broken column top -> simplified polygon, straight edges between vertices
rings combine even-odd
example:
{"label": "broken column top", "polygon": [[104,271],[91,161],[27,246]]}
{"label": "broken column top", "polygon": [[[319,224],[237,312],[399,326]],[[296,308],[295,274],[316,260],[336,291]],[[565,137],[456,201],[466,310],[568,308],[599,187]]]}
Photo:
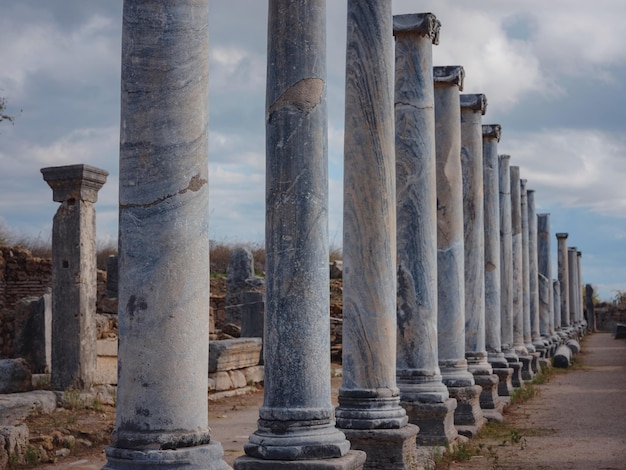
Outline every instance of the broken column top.
{"label": "broken column top", "polygon": [[97,193],[105,183],[109,173],[105,170],[100,169],[89,165],[81,164],[52,167],[47,167],[40,170],[44,179],[53,190],[53,200],[56,202],[63,202],[72,199],[78,199],[93,203],[97,202]]}
{"label": "broken column top", "polygon": [[488,138],[495,138],[499,143],[501,136],[501,125],[497,124],[484,124],[483,126],[482,124],[482,129],[483,137]]}
{"label": "broken column top", "polygon": [[482,94],[460,94],[460,104],[461,108],[468,108],[475,111],[480,111],[483,116],[486,112],[487,106],[487,100],[486,95]]}
{"label": "broken column top", "polygon": [[404,33],[414,33],[422,36],[426,36],[431,38],[433,44],[437,45],[439,42],[439,33],[441,25],[440,21],[437,20],[435,15],[431,13],[418,13],[414,14],[393,15],[393,31],[394,35]]}
{"label": "broken column top", "polygon": [[566,238],[568,237],[568,233],[556,233],[557,240],[559,238],[567,239]]}
{"label": "broken column top", "polygon": [[440,86],[451,86],[456,85],[459,87],[459,91],[463,91],[464,70],[462,66],[455,65],[453,66],[437,66],[433,67],[433,75],[435,87]]}

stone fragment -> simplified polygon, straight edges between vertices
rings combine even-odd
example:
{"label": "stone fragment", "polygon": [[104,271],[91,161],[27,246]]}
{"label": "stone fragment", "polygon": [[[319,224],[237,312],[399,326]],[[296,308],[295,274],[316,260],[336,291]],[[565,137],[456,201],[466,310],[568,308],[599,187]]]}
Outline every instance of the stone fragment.
{"label": "stone fragment", "polygon": [[235,338],[233,339],[214,341],[209,344],[209,372],[226,371],[255,366],[259,364],[262,344],[262,339],[258,338]]}
{"label": "stone fragment", "polygon": [[557,349],[553,358],[553,363],[554,367],[565,368],[569,367],[571,365],[572,351],[569,347],[565,345],[560,345]]}

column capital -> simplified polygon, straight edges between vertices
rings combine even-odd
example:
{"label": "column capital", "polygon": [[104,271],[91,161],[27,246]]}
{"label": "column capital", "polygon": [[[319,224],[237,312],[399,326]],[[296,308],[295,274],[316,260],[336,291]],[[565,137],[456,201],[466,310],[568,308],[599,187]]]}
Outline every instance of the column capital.
{"label": "column capital", "polygon": [[511,156],[508,154],[499,154],[498,156],[499,160],[510,160]]}
{"label": "column capital", "polygon": [[109,173],[105,170],[88,165],[82,164],[73,165],[41,168],[43,178],[53,190],[53,200],[56,202],[63,202],[72,199],[78,199],[93,203],[97,202],[97,193],[105,183]]}
{"label": "column capital", "polygon": [[577,256],[580,257],[582,257],[582,252],[578,250],[577,252]]}
{"label": "column capital", "polygon": [[577,247],[575,246],[568,246],[568,251],[572,251],[576,252],[577,251]]}
{"label": "column capital", "polygon": [[441,24],[437,19],[435,15],[431,13],[419,13],[415,14],[393,15],[393,30],[394,36],[400,34],[416,34],[420,36],[424,36],[429,37],[436,46],[439,42],[439,35]]}
{"label": "column capital", "polygon": [[544,212],[540,213],[537,213],[538,218],[539,217],[543,217],[550,216],[550,213],[548,212]]}
{"label": "column capital", "polygon": [[483,124],[482,127],[482,132],[483,138],[494,138],[499,143],[501,136],[501,131],[502,129],[500,124]]}
{"label": "column capital", "polygon": [[464,70],[462,66],[454,65],[452,66],[437,66],[433,67],[433,75],[435,87],[442,86],[453,86],[455,85],[459,87],[459,91],[463,91]]}
{"label": "column capital", "polygon": [[531,193],[535,193],[535,190],[533,189],[527,189],[527,194]]}
{"label": "column capital", "polygon": [[556,238],[559,239],[567,239],[569,234],[567,233],[556,233]]}
{"label": "column capital", "polygon": [[467,108],[474,111],[480,111],[483,116],[486,112],[487,106],[487,100],[486,95],[482,94],[460,94],[460,105],[462,109]]}

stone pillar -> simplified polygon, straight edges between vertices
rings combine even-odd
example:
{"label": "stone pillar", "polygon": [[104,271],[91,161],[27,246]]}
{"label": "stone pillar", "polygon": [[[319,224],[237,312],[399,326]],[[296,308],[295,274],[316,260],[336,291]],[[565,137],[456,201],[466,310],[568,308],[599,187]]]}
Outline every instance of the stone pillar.
{"label": "stone pillar", "polygon": [[550,223],[550,214],[547,213],[537,214],[537,240],[538,262],[539,301],[540,319],[540,333],[542,337],[550,342],[550,355],[553,354],[558,337],[555,337],[554,318],[554,306],[552,280],[551,244]]}
{"label": "stone pillar", "polygon": [[364,457],[362,452],[348,452],[350,445],[344,434],[336,429],[333,409],[330,398],[330,352],[328,241],[327,229],[328,205],[326,75],[326,0],[291,2],[271,0],[269,4],[266,118],[266,302],[264,344],[265,375],[263,404],[259,410],[258,427],[244,446],[246,455],[235,460],[235,469],[313,468],[334,469],[362,468]]}
{"label": "stone pillar", "polygon": [[78,165],[41,168],[44,179],[53,191],[53,201],[61,203],[53,219],[52,240],[52,269],[51,386],[54,390],[87,389],[93,385],[96,375],[96,285],[96,227],[95,204],[98,192],[105,183],[109,172],[87,165]]}
{"label": "stone pillar", "polygon": [[[514,312],[513,307],[514,284],[513,277],[512,217],[511,181],[510,172],[510,155],[499,155],[499,182],[500,226],[501,308],[501,334],[502,348],[509,365],[513,370],[512,381],[513,386],[520,387],[523,383],[521,373],[522,364],[514,348],[513,325]],[[505,391],[500,390],[501,394]]]}
{"label": "stone pillar", "polygon": [[558,343],[560,344],[563,340],[565,334],[560,324],[561,318],[561,292],[560,281],[557,279],[553,279],[552,283],[553,293],[553,308],[555,327],[555,331],[558,337]]}
{"label": "stone pillar", "polygon": [[[380,459],[402,457],[404,442],[415,443],[418,427],[409,424],[405,410],[400,406],[400,394],[396,383],[397,281],[395,136],[394,119],[394,51],[391,0],[349,0],[347,11],[346,95],[344,155],[343,284],[343,379],[338,398],[339,405],[336,410],[337,426],[345,432],[353,447],[369,454],[364,468],[385,468],[390,462]],[[387,458],[376,450],[385,445]],[[416,448],[404,449],[415,457]]]}
{"label": "stone pillar", "polygon": [[499,191],[499,169],[497,148],[501,133],[501,126],[497,124],[482,125],[483,141],[483,181],[484,203],[484,239],[485,253],[484,264],[485,286],[485,345],[488,355],[488,360],[491,364],[494,372],[499,377],[498,388],[498,395],[503,396],[509,396],[512,392],[512,369],[508,367],[508,363],[502,351],[501,332],[501,306],[500,214]]}
{"label": "stone pillar", "polygon": [[538,266],[538,231],[535,201],[535,191],[527,188],[528,233],[529,235],[528,243],[529,265],[529,298],[531,337],[532,343],[538,353],[539,351],[543,357],[546,355],[546,345],[542,339],[540,331],[539,289]]}
{"label": "stone pillar", "polygon": [[438,324],[439,362],[444,382],[448,387],[451,396],[457,399],[457,408],[455,412],[455,424],[459,433],[470,436],[480,428],[484,421],[479,404],[480,387],[476,385],[465,358],[465,304],[464,263],[463,198],[463,187],[461,161],[460,91],[462,90],[464,71],[460,66],[434,67],[436,157],[438,269]]}
{"label": "stone pillar", "polygon": [[483,145],[482,118],[487,108],[487,100],[484,94],[461,94],[460,98],[461,112],[461,159],[463,191],[464,243],[465,322],[465,356],[468,362],[468,369],[474,376],[474,380],[482,389],[479,402],[484,416],[489,419],[501,421],[503,404],[498,397],[498,376],[494,374],[492,367],[488,360],[485,337],[485,256],[483,162]]}
{"label": "stone pillar", "polygon": [[579,315],[579,303],[578,299],[580,296],[580,292],[578,278],[577,255],[577,251],[576,247],[568,247],[568,275],[569,287],[568,291],[569,295],[569,311],[570,325],[574,326],[577,330],[580,322]]}
{"label": "stone pillar", "polygon": [[586,329],[587,323],[584,313],[584,304],[583,300],[584,292],[584,284],[582,278],[582,252],[577,250],[577,265],[578,287],[578,298],[579,320],[581,324],[581,334],[584,334]]}
{"label": "stone pillar", "polygon": [[222,459],[222,446],[211,439],[207,415],[209,303],[208,172],[208,2],[197,0],[164,0],[159,3],[125,0],[123,12],[121,119],[119,187],[119,337],[116,423],[105,469],[153,468],[224,469],[230,468]]}
{"label": "stone pillar", "polygon": [[569,334],[570,320],[569,287],[568,249],[567,243],[568,233],[557,233],[556,235],[558,246],[557,245],[558,263],[558,277],[560,288],[560,324],[562,330],[567,330],[562,333]]}
{"label": "stone pillar", "polygon": [[529,267],[530,263],[529,248],[529,228],[528,215],[527,192],[527,179],[520,179],[520,202],[522,234],[522,294],[523,316],[523,342],[531,361],[528,370],[522,373],[526,375],[525,380],[531,380],[534,373],[538,372],[539,368],[539,360],[540,354],[536,352],[534,345],[532,344],[530,310],[530,276]]}
{"label": "stone pillar", "polygon": [[596,323],[595,318],[593,292],[594,294],[593,286],[590,284],[586,284],[585,289],[585,298],[587,313],[587,327],[592,333],[596,332]]}
{"label": "stone pillar", "polygon": [[419,424],[420,430],[416,440],[419,445],[445,445],[457,440],[457,431],[453,425],[456,400],[450,399],[447,387],[443,384],[438,362],[437,321],[437,233],[434,98],[432,60],[432,44],[437,44],[440,24],[431,13],[394,16],[394,33],[396,40],[395,92],[397,228],[398,290],[397,303],[397,354],[396,377],[400,392],[402,406],[406,409],[410,423]]}

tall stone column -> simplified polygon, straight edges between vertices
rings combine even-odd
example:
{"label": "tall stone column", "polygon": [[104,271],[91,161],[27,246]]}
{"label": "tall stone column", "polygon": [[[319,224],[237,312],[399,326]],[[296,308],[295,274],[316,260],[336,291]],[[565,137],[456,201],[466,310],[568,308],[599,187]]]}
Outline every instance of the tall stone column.
{"label": "tall stone column", "polygon": [[361,452],[348,452],[350,445],[344,434],[335,428],[334,410],[330,398],[330,347],[328,283],[328,182],[326,76],[326,0],[294,2],[270,0],[268,12],[268,51],[266,97],[266,300],[264,339],[265,378],[263,404],[259,410],[258,427],[244,447],[246,455],[235,460],[235,470],[272,469],[287,466],[296,469],[314,468],[333,469],[362,468],[364,457]]}
{"label": "tall stone column", "polygon": [[567,243],[568,233],[557,233],[556,236],[557,240],[558,270],[558,278],[560,286],[560,325],[564,335],[569,335],[570,327],[570,314],[569,291],[569,279],[568,256],[568,248]]}
{"label": "tall stone column", "polygon": [[555,331],[558,337],[558,343],[561,343],[565,335],[564,331],[560,325],[561,317],[561,292],[560,281],[557,279],[553,279],[552,283],[553,293],[553,308],[555,327]]}
{"label": "tall stone column", "polygon": [[513,369],[512,382],[513,386],[520,387],[523,383],[521,375],[522,364],[514,348],[513,323],[514,316],[513,303],[514,289],[513,266],[512,219],[511,179],[510,170],[510,155],[499,155],[499,192],[500,214],[500,245],[501,299],[501,335],[502,347],[505,357],[509,363],[509,367]]}
{"label": "tall stone column", "polygon": [[476,386],[473,376],[469,371],[465,354],[465,317],[463,191],[461,160],[460,92],[463,85],[464,69],[459,66],[434,67],[435,105],[437,211],[438,319],[439,360],[443,379],[452,397],[457,399],[457,408],[455,412],[455,425],[461,434],[471,435],[482,426],[484,420],[479,404],[480,387]]}
{"label": "tall stone column", "polygon": [[463,191],[464,245],[465,320],[465,356],[468,362],[468,369],[474,376],[475,383],[482,388],[479,401],[484,416],[493,420],[501,420],[503,404],[498,397],[498,376],[494,374],[488,358],[485,342],[485,261],[484,204],[483,173],[483,146],[482,117],[486,111],[487,103],[486,95],[481,94],[461,94],[460,98],[461,112],[461,159]]}
{"label": "tall stone column", "polygon": [[578,272],[577,247],[568,247],[568,275],[569,287],[568,291],[569,295],[569,301],[570,325],[574,326],[577,331],[580,322],[579,315],[579,298],[581,294],[580,291],[578,279]]}
{"label": "tall stone column", "polygon": [[552,280],[551,244],[550,221],[550,214],[547,213],[537,214],[537,235],[538,269],[539,302],[540,320],[540,333],[542,337],[550,342],[550,356],[554,352],[557,339],[554,326],[554,306]]}
{"label": "tall stone column", "polygon": [[123,12],[120,161],[119,176],[119,320],[118,377],[116,423],[105,469],[154,468],[225,469],[230,467],[222,459],[222,446],[211,439],[207,416],[209,268],[208,199],[208,2],[203,0],[165,0],[157,3],[135,0],[125,0]]}
{"label": "tall stone column", "polygon": [[87,165],[80,164],[67,166],[41,168],[43,177],[53,191],[53,201],[61,203],[53,219],[52,238],[52,268],[51,385],[54,390],[79,389],[89,389],[94,383],[96,372],[96,283],[96,225],[95,204],[98,192],[105,183],[109,172]]}
{"label": "tall stone column", "polygon": [[543,357],[546,355],[546,345],[542,339],[540,331],[539,291],[538,278],[538,233],[537,218],[535,200],[535,191],[527,188],[528,233],[529,233],[528,245],[529,263],[529,297],[530,317],[531,337],[532,343],[538,353],[539,351]]}
{"label": "tall stone column", "polygon": [[524,345],[530,358],[529,368],[523,371],[523,375],[526,380],[532,379],[534,373],[538,372],[539,368],[539,360],[540,354],[536,352],[534,345],[532,344],[531,331],[530,306],[530,276],[529,267],[530,263],[529,242],[529,231],[527,193],[527,179],[520,179],[520,204],[522,228],[522,293],[523,315],[523,337]]}
{"label": "tall stone column", "polygon": [[[409,423],[405,410],[400,406],[399,390],[396,384],[397,283],[396,274],[396,193],[394,103],[394,51],[391,0],[348,0],[348,10],[346,69],[346,99],[344,145],[343,291],[343,377],[336,410],[337,426],[343,430],[354,448],[367,451],[368,457],[365,468],[383,468],[388,464],[380,459],[402,456],[404,443],[415,443],[418,428]],[[388,442],[386,455],[375,452],[382,442]]]}
{"label": "tall stone column", "polygon": [[488,360],[491,364],[494,372],[499,377],[498,388],[498,395],[503,396],[509,396],[512,392],[512,386],[511,379],[513,370],[508,367],[508,363],[502,351],[501,332],[501,299],[500,221],[498,144],[501,134],[501,126],[497,124],[482,125],[483,143],[483,181],[484,203],[484,241],[485,253],[484,264],[485,286],[485,345],[488,355]]}
{"label": "tall stone column", "polygon": [[581,329],[581,334],[584,334],[587,326],[587,321],[584,314],[584,304],[583,299],[585,290],[583,281],[582,276],[582,252],[577,250],[577,265],[578,285],[579,297],[578,295],[579,309],[579,317],[582,328]]}
{"label": "tall stone column", "polygon": [[397,355],[396,376],[402,403],[412,424],[419,424],[420,430],[416,440],[419,445],[445,445],[453,442],[458,436],[454,423],[456,400],[449,398],[448,388],[443,384],[438,361],[437,312],[437,233],[434,93],[432,63],[432,45],[437,44],[440,24],[431,13],[394,16],[395,54],[395,124],[397,219],[398,294],[397,299]]}

